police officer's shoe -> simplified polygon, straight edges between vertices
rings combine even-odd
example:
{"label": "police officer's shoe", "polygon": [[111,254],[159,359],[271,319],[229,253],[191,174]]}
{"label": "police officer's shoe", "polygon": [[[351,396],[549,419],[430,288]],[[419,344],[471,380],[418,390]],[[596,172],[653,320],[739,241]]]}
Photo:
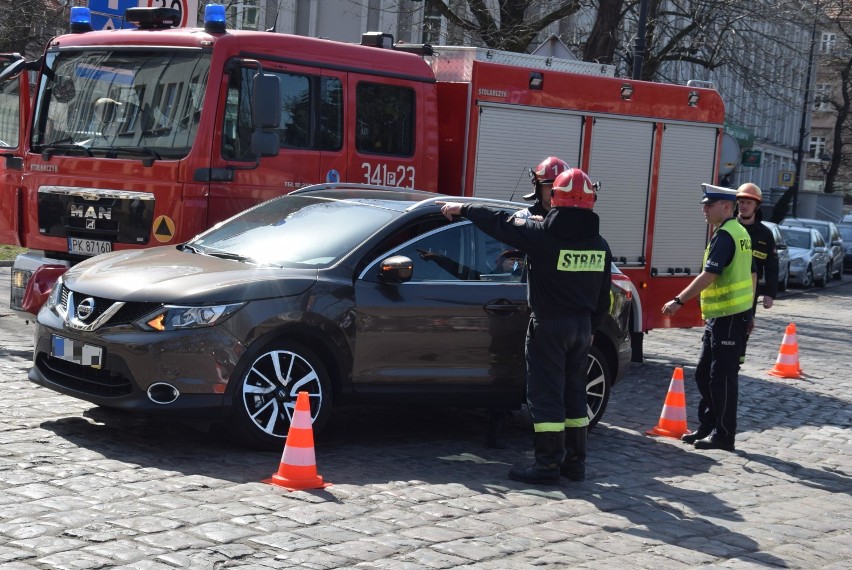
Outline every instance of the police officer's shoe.
{"label": "police officer's shoe", "polygon": [[695,444],[698,440],[702,440],[711,434],[713,430],[707,430],[700,428],[692,433],[681,436],[681,441],[690,445]]}
{"label": "police officer's shoe", "polygon": [[734,441],[731,439],[724,438],[716,434],[714,434],[695,441],[694,446],[697,449],[719,449],[731,452],[735,451]]}
{"label": "police officer's shoe", "polygon": [[542,465],[537,462],[528,468],[514,467],[509,471],[508,476],[510,479],[536,485],[540,484],[547,485],[554,485],[559,483],[560,479],[560,469],[559,464]]}

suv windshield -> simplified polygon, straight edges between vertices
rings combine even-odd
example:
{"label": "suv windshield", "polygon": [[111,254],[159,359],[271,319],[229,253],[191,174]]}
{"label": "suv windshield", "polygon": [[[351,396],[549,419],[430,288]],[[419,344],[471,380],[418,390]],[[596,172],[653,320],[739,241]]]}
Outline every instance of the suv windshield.
{"label": "suv windshield", "polygon": [[837,227],[844,242],[848,241],[852,243],[852,226],[846,226],[842,225]]}
{"label": "suv windshield", "polygon": [[398,216],[400,212],[355,202],[332,201],[305,196],[285,196],[260,205],[201,235],[187,244],[191,250],[204,254],[245,259],[261,264],[294,267],[326,267],[335,263],[379,229]]}
{"label": "suv windshield", "polygon": [[187,155],[195,138],[209,72],[210,55],[197,50],[155,50],[102,49],[98,50],[51,52],[46,55],[44,79],[40,86],[32,139],[33,148],[38,152],[127,158],[139,156],[152,158],[179,159]]}

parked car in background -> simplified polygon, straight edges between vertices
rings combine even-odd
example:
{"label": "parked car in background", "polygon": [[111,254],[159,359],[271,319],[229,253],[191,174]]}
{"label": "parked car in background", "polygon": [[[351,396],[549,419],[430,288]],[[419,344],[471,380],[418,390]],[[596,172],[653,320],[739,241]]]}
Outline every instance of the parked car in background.
{"label": "parked car in background", "polygon": [[852,271],[852,221],[849,223],[842,223],[837,226],[844,243],[844,271]]}
{"label": "parked car in background", "polygon": [[840,222],[842,224],[852,224],[852,213],[843,216]]}
{"label": "parked car in background", "polygon": [[[299,391],[309,392],[314,429],[320,431],[332,412],[332,403],[354,403],[518,408],[524,400],[525,377],[524,345],[529,313],[523,255],[482,232],[465,219],[446,220],[435,202],[449,198],[432,192],[348,184],[310,186],[251,208],[181,245],[108,253],[75,265],[60,278],[38,316],[31,380],[50,389],[103,406],[224,423],[235,438],[257,447],[282,449]],[[602,417],[613,385],[623,376],[632,356],[628,323],[635,291],[628,277],[613,266],[610,313],[595,333],[587,366],[588,412],[592,426]],[[521,208],[525,205],[499,202],[505,208]]]}
{"label": "parked car in background", "polygon": [[837,279],[842,279],[844,256],[844,243],[836,225],[832,221],[804,218],[784,218],[780,224],[785,226],[806,227],[815,229],[821,234],[828,252],[829,258],[829,279],[833,276]]}
{"label": "parked car in background", "polygon": [[790,258],[787,244],[777,224],[766,221],[762,222],[770,230],[773,236],[776,246],[779,270],[778,275],[778,291],[786,291],[788,284],[790,272]]}
{"label": "parked car in background", "polygon": [[805,288],[811,287],[814,283],[824,286],[829,278],[829,268],[831,261],[824,241],[820,233],[815,229],[804,227],[793,227],[781,226],[780,229],[787,244],[790,258],[790,281],[800,285]]}

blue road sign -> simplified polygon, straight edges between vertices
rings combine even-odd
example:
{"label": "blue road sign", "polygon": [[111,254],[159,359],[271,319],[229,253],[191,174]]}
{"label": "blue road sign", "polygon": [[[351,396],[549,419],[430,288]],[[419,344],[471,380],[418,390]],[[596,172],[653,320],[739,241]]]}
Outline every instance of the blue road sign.
{"label": "blue road sign", "polygon": [[125,9],[139,6],[139,0],[88,0],[88,6],[91,10],[92,22],[92,26],[95,30],[112,29],[132,28],[134,26],[124,20]]}

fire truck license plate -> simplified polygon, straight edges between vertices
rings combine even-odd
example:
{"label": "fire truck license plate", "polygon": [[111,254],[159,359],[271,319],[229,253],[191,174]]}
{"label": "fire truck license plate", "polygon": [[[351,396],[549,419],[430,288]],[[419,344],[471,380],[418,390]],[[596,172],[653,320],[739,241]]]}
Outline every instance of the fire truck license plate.
{"label": "fire truck license plate", "polygon": [[103,348],[55,335],[51,336],[51,353],[54,357],[81,365],[101,369],[103,364]]}
{"label": "fire truck license plate", "polygon": [[99,254],[111,252],[111,242],[100,240],[94,240],[78,238],[67,238],[68,242],[68,253],[89,256],[99,255]]}

